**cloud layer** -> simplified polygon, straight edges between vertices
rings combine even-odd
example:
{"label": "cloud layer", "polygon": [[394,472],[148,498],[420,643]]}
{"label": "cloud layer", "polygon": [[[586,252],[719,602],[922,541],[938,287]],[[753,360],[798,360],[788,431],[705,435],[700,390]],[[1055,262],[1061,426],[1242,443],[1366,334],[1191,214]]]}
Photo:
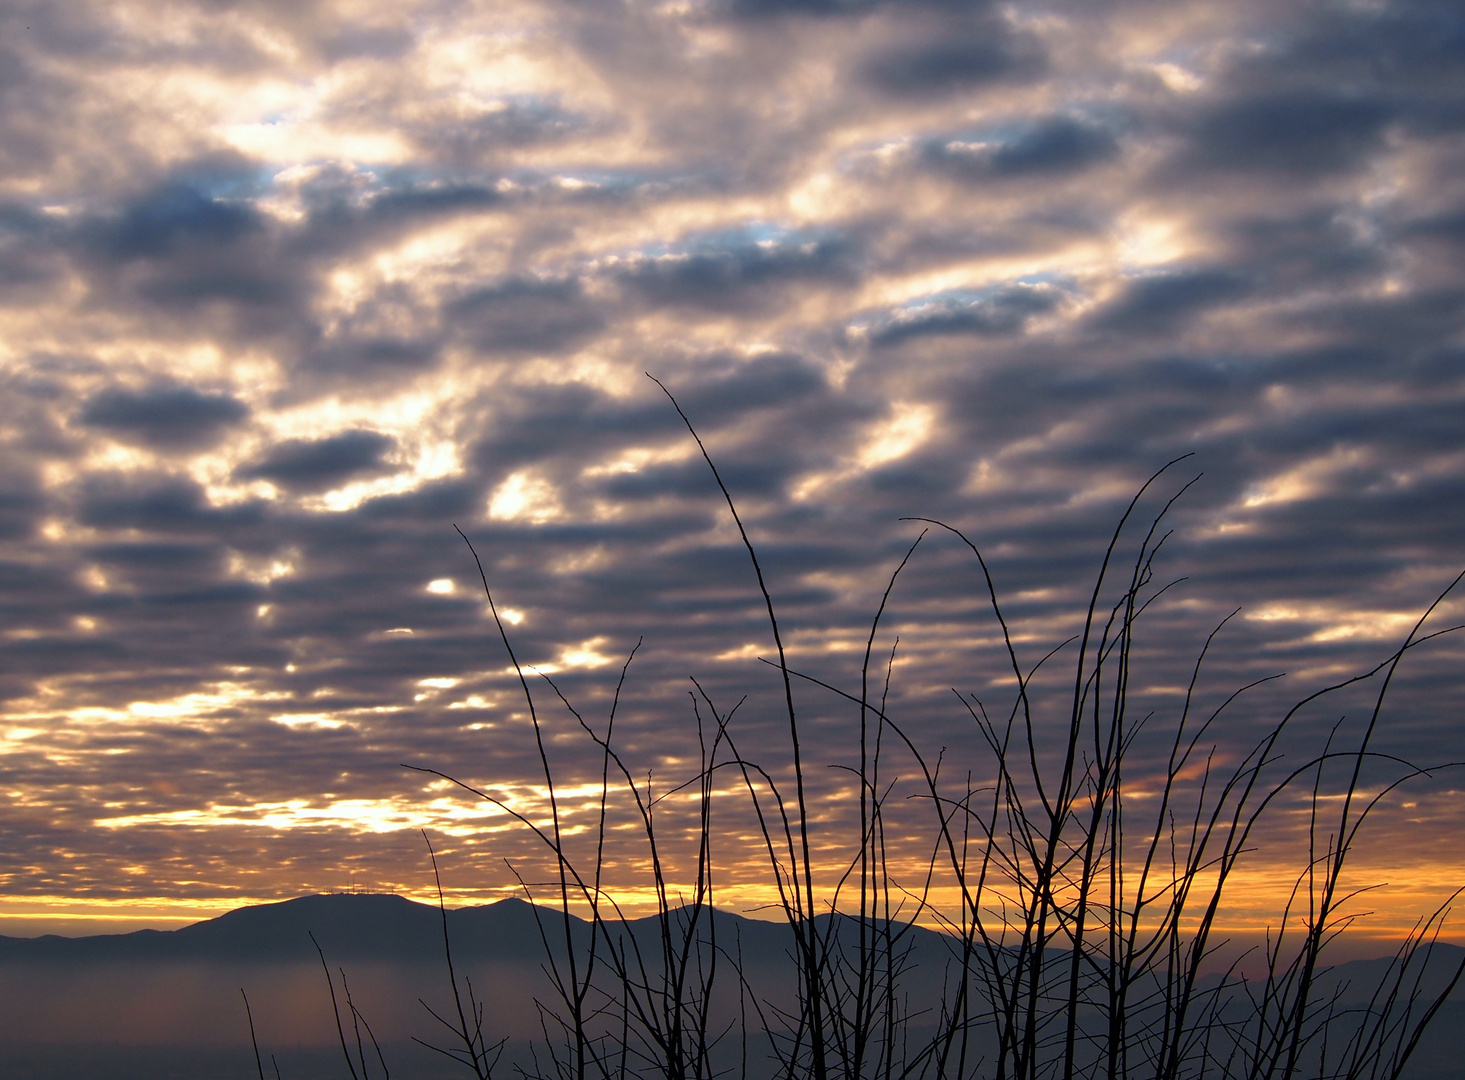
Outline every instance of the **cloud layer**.
{"label": "cloud layer", "polygon": [[[1283,670],[1219,735],[1232,757],[1281,703],[1385,657],[1465,561],[1465,180],[1465,109],[1457,88],[1465,20],[1439,3],[997,5],[893,2],[98,4],[12,3],[0,17],[0,497],[1,893],[6,911],[57,911],[87,901],[220,905],[360,882],[425,889],[419,825],[450,836],[450,880],[467,895],[496,895],[537,855],[520,830],[398,763],[444,769],[537,813],[544,784],[519,692],[456,524],[478,548],[516,651],[602,724],[622,661],[641,639],[616,722],[628,756],[666,786],[685,777],[696,743],[688,675],[727,707],[748,693],[733,731],[777,766],[786,737],[762,598],[715,483],[653,373],[696,425],[756,541],[796,665],[851,687],[886,580],[928,517],[958,526],[986,553],[1028,665],[1075,631],[1111,530],[1146,477],[1177,456],[1142,515],[1201,473],[1171,513],[1159,578],[1187,578],[1152,610],[1135,694],[1164,721],[1209,630],[1237,606],[1202,688],[1215,701],[1248,680]],[[930,535],[894,591],[876,651],[900,641],[890,694],[928,752],[983,765],[952,685],[1003,708],[1012,690],[978,568],[950,536]],[[1366,867],[1426,891],[1455,875],[1458,778],[1448,770],[1384,806]],[[1423,764],[1459,760],[1460,646],[1443,638],[1403,670],[1379,748]],[[819,763],[849,763],[851,710],[805,686],[809,742]],[[545,684],[538,699],[567,785],[598,775],[599,762]],[[832,846],[852,789],[821,766],[817,787]],[[1308,718],[1304,737],[1368,714],[1362,698]]]}

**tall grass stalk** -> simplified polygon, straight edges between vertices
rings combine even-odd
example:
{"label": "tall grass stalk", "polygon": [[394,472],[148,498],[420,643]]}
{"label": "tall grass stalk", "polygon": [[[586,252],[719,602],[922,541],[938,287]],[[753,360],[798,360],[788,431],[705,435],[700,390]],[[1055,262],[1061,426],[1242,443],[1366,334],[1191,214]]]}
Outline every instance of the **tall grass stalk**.
{"label": "tall grass stalk", "polygon": [[[1218,748],[1216,727],[1272,675],[1238,688],[1213,707],[1202,707],[1201,673],[1231,613],[1203,641],[1169,729],[1133,711],[1137,629],[1150,606],[1174,584],[1155,581],[1171,509],[1194,481],[1175,484],[1151,514],[1143,510],[1183,458],[1161,467],[1134,495],[1106,544],[1077,636],[1035,659],[1022,656],[981,547],[952,525],[930,519],[890,576],[867,634],[856,692],[791,667],[774,598],[733,497],[688,416],[658,381],[697,445],[737,527],[767,613],[787,730],[786,761],[759,760],[739,749],[737,714],[693,680],[690,706],[701,758],[688,780],[656,791],[619,750],[615,717],[636,650],[626,657],[604,725],[590,722],[547,674],[531,680],[516,655],[481,558],[465,534],[499,636],[517,675],[549,805],[543,819],[438,770],[428,770],[500,809],[539,840],[554,869],[548,884],[519,879],[534,906],[552,993],[538,1002],[542,1039],[519,1069],[534,1080],[605,1080],[634,1076],[703,1080],[724,1076],[838,1080],[1202,1080],[1392,1080],[1401,1076],[1423,1033],[1465,972],[1465,961],[1428,995],[1423,979],[1454,897],[1422,918],[1396,950],[1381,981],[1361,1004],[1327,978],[1327,948],[1357,918],[1345,870],[1365,824],[1391,792],[1427,771],[1374,748],[1386,698],[1405,656],[1459,626],[1425,629],[1464,574],[1442,591],[1395,651],[1369,670],[1318,689],[1290,706],[1229,764]],[[888,702],[896,645],[876,653],[881,621],[902,572],[934,529],[971,553],[999,632],[1015,693],[999,712],[968,692],[952,690],[987,766],[985,775],[944,776],[945,751],[923,746]],[[753,974],[716,910],[713,809],[728,798],[753,819],[769,885],[788,932],[793,1005]],[[1273,807],[1299,798],[1306,809],[1308,852],[1259,952],[1221,968],[1227,898]],[[796,682],[849,708],[858,725],[857,816],[841,864],[819,864]],[[552,701],[599,753],[598,813],[588,852],[572,848],[542,713]],[[648,923],[628,920],[606,874],[613,806],[628,808],[636,825],[656,911]],[[1339,726],[1302,762],[1284,760],[1283,745],[1305,711],[1346,689],[1373,685],[1371,710],[1360,734],[1347,744]],[[492,1077],[503,1043],[487,1044],[482,1003],[459,987],[444,916],[444,945],[457,1017],[439,1018],[454,1038],[443,1052],[483,1080]],[[915,777],[927,822],[926,862],[916,878],[901,878],[888,839],[896,774]],[[658,816],[674,793],[694,805],[690,885],[673,886]],[[1135,790],[1141,733],[1161,746],[1162,768],[1142,776],[1148,799]],[[1061,697],[1037,692],[1036,676],[1064,662],[1072,666]],[[918,942],[917,924],[939,929],[940,957]],[[1394,769],[1386,782],[1364,781],[1381,766]],[[932,966],[942,967],[939,992],[930,992]]]}

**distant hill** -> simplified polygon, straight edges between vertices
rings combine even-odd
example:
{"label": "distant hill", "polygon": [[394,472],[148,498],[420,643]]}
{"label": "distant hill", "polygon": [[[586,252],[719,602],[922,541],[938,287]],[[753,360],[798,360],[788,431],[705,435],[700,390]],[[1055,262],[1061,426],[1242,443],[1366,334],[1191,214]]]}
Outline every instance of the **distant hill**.
{"label": "distant hill", "polygon": [[[177,930],[66,938],[53,935],[30,939],[0,937],[0,1076],[8,1080],[47,1080],[105,1074],[112,1080],[255,1076],[239,989],[248,989],[262,1044],[280,1057],[286,1080],[339,1075],[341,1062],[330,1053],[336,1035],[313,933],[335,974],[348,973],[357,1000],[391,1051],[393,1077],[448,1077],[412,1039],[433,1033],[419,997],[443,1009],[449,1000],[443,957],[443,917],[438,907],[387,894],[331,894],[247,907]],[[551,954],[563,958],[564,917],[558,910],[511,899],[446,913],[455,963],[487,1004],[490,1030],[520,1041],[540,1035],[536,1001],[553,996],[544,969]],[[786,924],[703,910],[700,936],[716,935],[720,964],[740,955],[744,976],[761,999],[789,1003],[797,985],[792,932]],[[922,927],[901,927],[906,989],[913,1003],[938,996],[949,983],[952,939]],[[1411,1075],[1419,1079],[1456,1076],[1465,1054],[1465,989],[1462,985],[1445,1007],[1420,1052]],[[1340,1003],[1361,1004],[1377,985],[1387,961],[1365,960],[1340,965],[1320,981],[1323,994],[1341,984]],[[654,973],[659,966],[660,928],[656,919],[640,919],[614,932],[618,941]],[[1441,944],[1418,988],[1432,998],[1465,951]],[[738,978],[726,970],[719,989],[724,1008],[735,1008]],[[589,941],[590,924],[571,915],[569,927],[579,952]],[[845,920],[838,935],[850,948],[857,922]]]}
{"label": "distant hill", "polygon": [[[170,931],[142,930],[124,934],[75,937],[0,938],[0,960],[53,963],[226,961],[231,962],[318,963],[310,933],[332,961],[438,963],[443,957],[443,919],[439,908],[390,894],[341,894],[309,895],[282,902],[243,907],[215,918]],[[492,904],[448,910],[447,924],[454,955],[465,960],[538,961],[545,955],[543,931],[553,946],[562,947],[565,920],[561,911],[510,898]],[[782,958],[792,938],[787,926],[719,911],[714,916],[729,945],[740,937],[750,958],[759,961]],[[655,939],[654,918],[629,921],[628,925],[639,941]],[[588,940],[589,923],[571,914],[571,930],[577,941]]]}
{"label": "distant hill", "polygon": [[[240,908],[215,918],[170,931],[142,930],[124,934],[68,938],[52,935],[28,939],[0,937],[0,960],[100,962],[104,961],[188,961],[317,962],[308,934],[313,933],[331,959],[424,962],[440,959],[444,945],[440,909],[391,894],[331,894],[305,896],[286,901]],[[507,899],[490,905],[452,910],[447,914],[454,945],[467,953],[484,951],[517,955],[541,952],[532,906],[520,899]]]}
{"label": "distant hill", "polygon": [[[207,963],[248,964],[319,964],[311,933],[332,963],[439,964],[442,960],[442,914],[438,907],[383,892],[333,892],[237,909],[175,931],[143,931],[65,938],[53,934],[32,938],[0,938],[0,964]],[[447,910],[447,926],[455,959],[468,963],[528,964],[537,968],[545,959],[545,940],[557,951],[564,947],[564,913],[510,898],[481,906]],[[740,953],[743,963],[768,975],[792,962],[794,938],[787,925],[719,910],[710,915],[722,954]],[[910,978],[938,977],[952,953],[949,937],[917,926],[902,926],[902,947],[910,947]],[[1348,998],[1371,992],[1386,967],[1387,957],[1339,964],[1328,977],[1351,987]],[[1440,944],[1419,989],[1435,993],[1465,953],[1459,946]],[[627,921],[626,928],[648,956],[658,950],[659,930],[655,917]],[[581,948],[589,941],[589,923],[570,914],[570,933]],[[854,919],[840,930],[853,943]],[[1456,987],[1456,998],[1465,999],[1464,985]],[[828,927],[828,915],[815,922]]]}
{"label": "distant hill", "polygon": [[[443,958],[443,918],[439,908],[392,894],[337,893],[309,895],[281,902],[243,907],[214,918],[171,931],[141,930],[125,934],[66,937],[49,935],[33,938],[0,937],[0,963],[202,962],[316,964],[319,959],[309,938],[312,933],[332,962],[436,964]],[[545,957],[545,938],[555,950],[563,947],[564,915],[558,910],[511,897],[491,904],[447,910],[447,926],[455,958],[468,962],[540,963]],[[767,968],[789,962],[794,940],[788,925],[720,910],[713,913],[719,945],[726,954],[740,948],[745,963]],[[941,968],[949,955],[948,937],[914,925],[900,928],[914,962]],[[1376,985],[1388,961],[1382,958],[1354,961],[1336,966],[1329,977],[1351,985],[1350,997]],[[1429,992],[1465,955],[1461,947],[1440,943],[1420,990]],[[643,949],[656,949],[659,931],[655,917],[627,921],[626,927]],[[588,941],[589,923],[571,914],[571,933],[579,944]],[[854,919],[840,933],[852,937]],[[827,928],[828,915],[815,920]],[[1465,984],[1455,994],[1465,1000]]]}

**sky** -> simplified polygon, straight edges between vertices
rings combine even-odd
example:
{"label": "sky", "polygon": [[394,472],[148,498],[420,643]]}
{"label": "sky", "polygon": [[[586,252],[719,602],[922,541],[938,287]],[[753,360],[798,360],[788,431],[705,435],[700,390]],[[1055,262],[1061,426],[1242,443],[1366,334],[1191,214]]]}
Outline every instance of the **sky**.
{"label": "sky", "polygon": [[[1465,564],[1465,16],[1437,1],[944,3],[939,0],[400,0],[4,1],[0,24],[0,934],[174,926],[247,904],[352,887],[428,896],[433,882],[420,829],[433,836],[453,903],[493,900],[546,873],[537,843],[498,810],[404,764],[445,771],[536,817],[546,793],[532,728],[461,530],[474,544],[535,698],[570,828],[592,826],[601,759],[544,677],[602,731],[623,662],[640,640],[616,715],[616,739],[635,775],[662,794],[696,770],[693,676],[725,712],[743,753],[786,777],[788,730],[763,599],[721,493],[658,378],[702,437],[756,545],[793,667],[856,693],[871,616],[926,517],[960,528],[984,553],[1026,667],[1078,630],[1111,531],[1146,478],[1176,457],[1137,511],[1142,525],[1191,479],[1167,517],[1155,585],[1183,578],[1146,612],[1131,680],[1136,713],[1172,725],[1196,654],[1225,616],[1197,692],[1211,706],[1251,679],[1286,673],[1233,705],[1214,728],[1218,762],[1234,762],[1289,702],[1385,659]],[[894,646],[888,701],[925,754],[989,775],[958,688],[1005,712],[1014,688],[976,560],[949,532],[932,531],[893,589],[875,644],[879,680]],[[1357,849],[1382,934],[1465,882],[1460,771],[1445,768],[1388,794]],[[1420,766],[1465,760],[1460,642],[1444,636],[1405,659],[1380,722],[1375,748]],[[859,714],[832,693],[798,683],[822,867],[847,852]],[[1259,836],[1240,905],[1276,901],[1296,874],[1298,807],[1284,800]],[[728,773],[718,884],[733,907],[767,897],[737,786]],[[1299,718],[1289,766],[1367,721],[1373,691],[1326,701]],[[609,860],[629,905],[646,898],[635,831],[613,832]],[[920,860],[929,807],[897,787],[899,856]],[[685,871],[686,797],[659,807],[673,861]],[[1041,683],[1047,725],[1063,719],[1067,674]],[[1452,596],[1426,629],[1465,614]],[[892,756],[889,777],[908,784],[914,765]]]}

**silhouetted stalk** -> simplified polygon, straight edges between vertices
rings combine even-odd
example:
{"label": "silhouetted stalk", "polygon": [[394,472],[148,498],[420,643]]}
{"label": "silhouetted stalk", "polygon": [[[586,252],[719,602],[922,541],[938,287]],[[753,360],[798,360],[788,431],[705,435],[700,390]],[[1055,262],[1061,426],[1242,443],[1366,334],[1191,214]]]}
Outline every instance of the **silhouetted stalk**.
{"label": "silhouetted stalk", "polygon": [[388,1070],[379,1044],[365,1016],[358,1010],[353,1001],[344,969],[339,969],[343,988],[352,1019],[359,1060],[362,1068],[363,1080],[369,1077],[361,1034],[361,1030],[364,1028],[386,1080],[390,1080]]}
{"label": "silhouetted stalk", "polygon": [[350,1053],[345,1036],[335,991],[334,979],[331,974],[320,945],[311,931],[309,936],[319,956],[323,971],[326,977],[339,1041],[348,1069],[353,1080],[358,1080],[357,1070],[351,1059]]}
{"label": "silhouetted stalk", "polygon": [[[538,712],[524,672],[514,652],[502,619],[499,614],[487,580],[486,572],[476,550],[461,530],[453,527],[468,546],[477,567],[492,617],[520,684],[529,714],[549,800],[553,849],[557,853],[564,851],[559,805]],[[570,878],[566,859],[556,858],[560,904],[568,979],[561,984],[559,974],[555,974],[556,984],[570,988],[579,987],[577,951],[574,946],[571,918]],[[569,992],[570,1020],[573,1033],[574,1080],[585,1080],[588,1046],[582,998],[571,988]],[[555,963],[552,951],[549,963]]]}
{"label": "silhouetted stalk", "polygon": [[797,887],[793,891],[797,918],[793,925],[802,958],[802,976],[810,1010],[809,1029],[812,1080],[826,1080],[827,1064],[825,1057],[822,985],[826,966],[812,922],[817,912],[809,840],[808,815],[798,722],[788,665],[777,616],[757,555],[730,494],[693,425],[667,388],[648,373],[666,395],[686,425],[725,499],[751,561],[765,605],[779,660],[789,727],[797,812],[798,836],[801,860],[790,867],[790,874],[797,880],[801,863],[804,893],[801,902]]}
{"label": "silhouetted stalk", "polygon": [[261,1057],[250,1007],[247,995],[242,987],[240,991],[245,1005],[252,1046],[256,1062],[259,1080],[264,1080],[264,1076]]}
{"label": "silhouetted stalk", "polygon": [[[1099,561],[1078,634],[1024,667],[991,570],[980,548],[953,526],[928,519],[974,555],[1016,685],[1011,706],[991,714],[977,696],[954,689],[992,773],[950,767],[945,749],[926,750],[890,709],[893,646],[877,705],[870,674],[880,628],[900,577],[927,533],[917,537],[891,574],[869,628],[856,694],[790,667],[771,589],[734,499],[688,415],[658,381],[695,442],[729,511],[750,560],[777,654],[789,738],[787,768],[753,760],[740,746],[733,719],[694,678],[690,697],[700,759],[693,777],[655,786],[616,747],[616,712],[635,648],[623,666],[602,734],[547,675],[543,680],[601,754],[592,866],[578,865],[568,846],[544,722],[496,607],[483,564],[467,537],[496,626],[521,685],[547,791],[548,822],[435,770],[527,827],[554,860],[563,950],[534,908],[555,1000],[538,1004],[547,1057],[533,1049],[534,1077],[588,1080],[654,1075],[673,1080],[713,1080],[719,1042],[738,1026],[739,1075],[747,1080],[749,1024],[765,1036],[780,1080],[1130,1080],[1294,1080],[1305,1068],[1319,1079],[1395,1080],[1465,968],[1428,1002],[1420,981],[1448,909],[1444,905],[1416,927],[1373,997],[1357,1009],[1322,982],[1324,950],[1355,918],[1342,872],[1365,822],[1388,794],[1426,770],[1373,749],[1385,698],[1405,653],[1458,626],[1425,634],[1424,625],[1462,578],[1446,588],[1392,655],[1373,669],[1308,694],[1263,730],[1239,760],[1224,764],[1211,737],[1219,718],[1273,674],[1245,685],[1202,713],[1198,690],[1208,655],[1235,612],[1213,627],[1192,664],[1183,700],[1159,741],[1148,802],[1137,798],[1134,759],[1158,720],[1131,710],[1137,635],[1150,607],[1176,583],[1157,584],[1155,563],[1169,536],[1164,522],[1193,479],[1160,500],[1149,493],[1179,458],[1150,475],[1124,509]],[[718,773],[733,770],[791,940],[798,999],[791,1009],[761,998],[736,949],[719,944],[712,828]],[[1255,984],[1239,975],[1239,957],[1214,982],[1202,980],[1231,882],[1270,807],[1295,791],[1309,813],[1307,859],[1261,953],[1266,972]],[[844,855],[815,867],[804,749],[792,685],[797,677],[857,709],[856,817]],[[623,915],[605,871],[611,802],[623,799],[635,815],[657,910],[644,943]],[[1283,768],[1281,742],[1309,705],[1379,677],[1369,721],[1350,744],[1336,727],[1318,755]],[[888,858],[887,826],[896,784],[892,755],[915,768],[911,782],[930,815],[925,862],[904,882]],[[686,791],[695,803],[689,895],[681,896],[662,841],[667,800]],[[487,1080],[481,1006],[459,998],[439,880],[446,957],[457,1009],[458,1060]],[[936,924],[947,954],[937,999],[912,1001],[908,975],[936,959],[914,951],[916,921]],[[1074,663],[1053,719],[1033,680],[1059,656]],[[737,979],[737,1019],[720,1028],[711,1007],[720,970]],[[1399,775],[1370,792],[1362,785],[1369,763],[1386,764]],[[588,910],[588,937],[574,932],[571,908]],[[1319,815],[1338,796],[1341,816]],[[1146,523],[1140,507],[1161,503]],[[1346,763],[1341,791],[1330,785]]]}
{"label": "silhouetted stalk", "polygon": [[492,1073],[507,1040],[503,1039],[492,1046],[487,1046],[483,1030],[484,1005],[476,1000],[471,980],[465,980],[468,1001],[466,1010],[453,958],[445,899],[436,855],[426,831],[422,831],[432,864],[441,918],[445,963],[457,1017],[457,1024],[443,1017],[423,1000],[418,998],[425,1009],[462,1043],[462,1047],[442,1047],[414,1037],[413,1041],[469,1068],[479,1080],[492,1080]]}

